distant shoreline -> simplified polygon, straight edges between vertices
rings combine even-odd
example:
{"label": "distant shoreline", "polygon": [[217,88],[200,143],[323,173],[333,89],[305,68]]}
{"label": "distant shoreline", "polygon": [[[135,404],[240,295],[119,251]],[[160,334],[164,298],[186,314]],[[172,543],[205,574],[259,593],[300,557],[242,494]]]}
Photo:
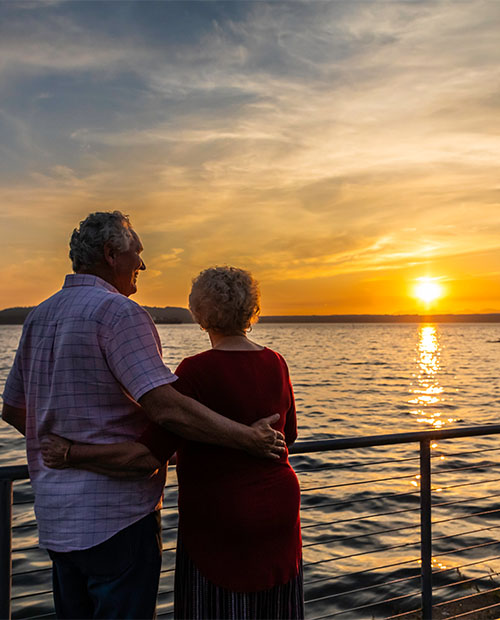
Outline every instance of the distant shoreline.
{"label": "distant shoreline", "polygon": [[357,315],[316,315],[274,316],[262,316],[259,321],[263,323],[500,323],[500,313],[490,313],[488,314],[446,314],[424,315],[373,315],[369,314]]}
{"label": "distant shoreline", "polygon": [[[383,323],[387,324],[396,323],[500,323],[500,313],[477,313],[473,314],[441,314],[423,315],[415,314],[395,315],[385,314],[381,315],[371,314],[313,315],[281,315],[261,316],[259,322],[264,323]],[[177,307],[145,307],[156,324],[187,324],[194,323],[188,309]],[[0,325],[22,325],[26,317],[34,307],[18,307],[16,308],[8,308],[0,311]]]}

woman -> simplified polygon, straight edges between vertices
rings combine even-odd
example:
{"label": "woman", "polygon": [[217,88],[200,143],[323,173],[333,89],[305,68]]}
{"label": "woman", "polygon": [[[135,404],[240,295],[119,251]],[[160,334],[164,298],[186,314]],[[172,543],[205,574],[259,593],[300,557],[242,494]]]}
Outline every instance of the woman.
{"label": "woman", "polygon": [[[179,487],[179,533],[176,564],[175,597],[175,618],[303,618],[303,597],[299,511],[300,493],[298,482],[285,454],[278,460],[261,460],[237,450],[184,440],[152,424],[137,441],[149,449],[147,462],[165,462],[176,450]],[[249,425],[270,412],[280,412],[280,420],[272,427],[284,433],[288,446],[295,441],[297,433],[294,398],[285,361],[279,354],[248,339],[247,332],[260,313],[258,285],[248,272],[231,267],[215,267],[202,272],[193,282],[189,303],[193,317],[208,334],[212,345],[211,349],[182,361],[176,372],[179,378],[175,385],[178,390],[230,418]],[[116,444],[114,456],[106,456],[106,447],[88,445],[87,462],[78,462],[77,467],[101,467],[112,476],[125,474],[113,470],[120,444]],[[50,452],[43,453],[50,465]]]}

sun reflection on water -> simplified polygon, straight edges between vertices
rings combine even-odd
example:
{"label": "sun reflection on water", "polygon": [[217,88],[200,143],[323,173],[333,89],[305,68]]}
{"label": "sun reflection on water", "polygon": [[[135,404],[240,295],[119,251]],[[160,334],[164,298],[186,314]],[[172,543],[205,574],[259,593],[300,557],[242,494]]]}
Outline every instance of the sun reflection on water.
{"label": "sun reflection on water", "polygon": [[[446,569],[450,566],[445,564],[440,560],[433,556],[431,559],[431,566],[433,571],[445,570]],[[421,559],[417,559],[418,564],[421,564]]]}
{"label": "sun reflection on water", "polygon": [[[439,383],[440,359],[440,347],[438,331],[435,325],[424,325],[420,327],[416,362],[418,373],[416,377],[416,385],[409,389],[412,396],[408,402],[416,407],[409,412],[416,417],[418,422],[432,426],[438,429],[449,423],[456,422],[455,418],[445,418],[438,409],[440,404],[445,401],[444,388]],[[437,444],[433,444],[434,449]]]}
{"label": "sun reflection on water", "polygon": [[[416,351],[417,355],[415,359],[416,365],[416,380],[410,389],[411,398],[407,402],[414,407],[409,412],[416,417],[417,422],[439,429],[448,424],[455,422],[454,418],[447,417],[439,410],[447,398],[443,387],[440,383],[441,355],[441,349],[438,328],[434,325],[424,325],[419,327],[419,337]],[[420,487],[420,475],[416,475],[411,484],[416,487]],[[438,442],[431,442],[431,449],[435,450],[438,446]],[[433,488],[433,491],[442,491],[442,488]],[[446,456],[440,455],[440,460],[444,460]]]}

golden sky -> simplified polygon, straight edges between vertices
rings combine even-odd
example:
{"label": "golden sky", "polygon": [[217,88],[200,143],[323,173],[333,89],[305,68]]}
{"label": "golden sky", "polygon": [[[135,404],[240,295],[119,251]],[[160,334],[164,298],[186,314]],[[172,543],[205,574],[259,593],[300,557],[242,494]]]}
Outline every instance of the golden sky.
{"label": "golden sky", "polygon": [[[71,231],[90,211],[119,209],[129,215],[144,244],[147,271],[140,276],[137,301],[144,304],[186,306],[191,278],[205,267],[223,263],[250,269],[261,283],[263,314],[414,313],[428,310],[438,312],[500,312],[500,3],[495,0],[440,1],[176,2],[89,2],[48,0],[0,1],[0,308],[35,304],[58,289],[70,267],[66,248]],[[446,294],[427,308],[412,296],[413,285],[421,277],[435,278]]]}

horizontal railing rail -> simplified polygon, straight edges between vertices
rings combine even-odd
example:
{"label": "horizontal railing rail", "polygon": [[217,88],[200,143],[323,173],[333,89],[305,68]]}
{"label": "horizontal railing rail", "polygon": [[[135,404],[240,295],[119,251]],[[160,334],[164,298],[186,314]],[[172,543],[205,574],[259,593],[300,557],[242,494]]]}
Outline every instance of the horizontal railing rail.
{"label": "horizontal railing rail", "polygon": [[28,479],[29,478],[28,465],[18,465],[16,466],[0,466],[0,481],[12,481]]}
{"label": "horizontal railing rail", "polygon": [[[376,534],[384,534],[398,531],[420,529],[419,540],[396,545],[384,546],[376,550],[382,552],[416,545],[420,545],[420,591],[421,609],[408,612],[403,612],[390,617],[403,618],[410,613],[421,610],[423,619],[427,620],[432,618],[433,571],[432,567],[432,508],[457,504],[461,501],[431,503],[431,444],[435,441],[500,434],[500,425],[484,425],[379,435],[340,438],[298,442],[290,448],[290,455],[298,455],[405,444],[419,444],[419,456],[400,460],[399,462],[419,461],[419,489],[403,493],[388,493],[377,498],[398,497],[419,497],[419,505],[401,510],[378,513],[371,516],[383,516],[420,511],[420,524],[378,530]],[[18,597],[11,597],[12,569],[12,504],[13,482],[28,479],[29,475],[27,465],[0,467],[0,618],[10,618],[11,601]],[[381,477],[366,481],[338,483],[330,486],[338,488],[351,485],[390,482],[392,477]],[[389,585],[417,579],[418,575],[392,580],[384,585]],[[383,603],[393,603],[415,595],[409,594],[385,599]],[[350,589],[349,593],[369,591],[373,586],[361,586]],[[359,466],[379,465],[392,462],[388,459],[368,462]],[[325,505],[330,506],[352,504],[361,501],[356,499],[342,502],[335,502]],[[500,511],[496,509],[488,511],[480,510],[469,515],[486,515]],[[448,471],[481,470],[481,466],[465,467]],[[325,543],[342,542],[350,538],[327,538]],[[328,558],[309,562],[310,566],[332,561]],[[341,595],[337,593],[324,597],[317,597],[311,600],[332,599]],[[320,529],[322,522],[303,526],[304,531],[311,527]],[[459,516],[435,521],[441,523],[464,518]],[[463,487],[474,483],[464,482],[447,488]],[[361,605],[350,610],[368,610],[369,605]],[[324,486],[311,486],[306,491],[329,488]],[[452,585],[474,582],[472,578],[463,580]],[[370,534],[359,534],[351,538],[369,538]],[[17,525],[14,529],[30,527],[30,523]],[[338,470],[350,466],[341,464],[331,468]],[[346,523],[357,518],[348,518],[334,523]],[[322,617],[333,617],[343,612],[333,612]],[[367,571],[352,572],[353,577],[360,576]],[[321,578],[308,582],[312,585],[328,578]],[[363,551],[344,557],[364,556]],[[164,569],[162,574],[172,573],[174,569]],[[23,551],[37,549],[29,544]],[[305,543],[303,548],[314,547],[313,543]],[[304,512],[315,505],[302,507]],[[399,479],[411,478],[415,476],[400,476]],[[393,566],[400,566],[408,562],[399,562]],[[487,546],[492,543],[484,543],[475,546]],[[495,493],[484,497],[495,498]],[[445,571],[434,571],[437,576]],[[441,540],[449,537],[443,536],[434,540]],[[471,451],[478,454],[486,451]],[[175,526],[164,529],[174,530]],[[325,522],[328,527],[333,522]],[[470,530],[469,534],[480,530]],[[41,594],[49,594],[49,589]],[[492,526],[481,530],[496,528]],[[35,572],[47,570],[42,568]],[[447,551],[437,555],[445,555]]]}
{"label": "horizontal railing rail", "polygon": [[473,426],[400,433],[331,439],[298,442],[289,449],[290,454],[298,454],[318,452],[390,445],[457,438],[488,435],[500,433],[500,424],[486,424]]}

